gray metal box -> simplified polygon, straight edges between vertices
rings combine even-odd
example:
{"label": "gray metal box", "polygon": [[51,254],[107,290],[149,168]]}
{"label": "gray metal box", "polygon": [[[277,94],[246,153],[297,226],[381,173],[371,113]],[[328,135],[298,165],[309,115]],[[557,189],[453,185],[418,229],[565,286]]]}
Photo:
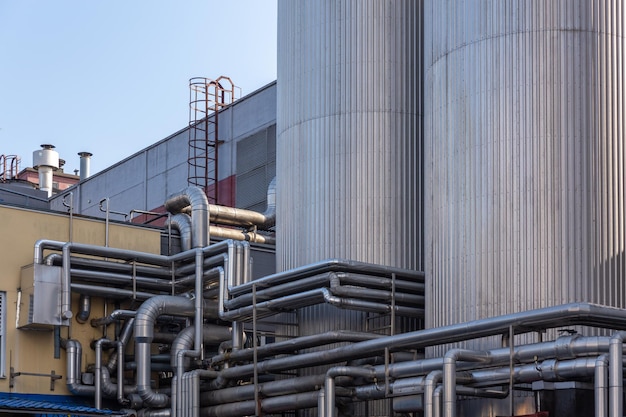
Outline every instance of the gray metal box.
{"label": "gray metal box", "polygon": [[17,305],[18,321],[18,328],[22,329],[43,330],[52,330],[55,325],[69,325],[69,319],[61,319],[61,296],[62,292],[61,281],[61,276],[62,268],[57,266],[51,266],[40,264],[31,264],[21,268],[21,302]]}

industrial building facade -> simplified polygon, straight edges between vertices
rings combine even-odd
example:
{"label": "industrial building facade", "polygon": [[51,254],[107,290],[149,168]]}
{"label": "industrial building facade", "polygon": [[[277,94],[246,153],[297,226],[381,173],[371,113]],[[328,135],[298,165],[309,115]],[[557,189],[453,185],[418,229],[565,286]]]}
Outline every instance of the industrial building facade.
{"label": "industrial building facade", "polygon": [[[211,144],[220,150],[212,188],[188,185],[192,125],[49,199],[51,213],[0,205],[7,232],[4,239],[1,337],[3,353],[0,410],[10,410],[15,400],[38,395],[24,412],[43,413],[53,404],[68,401],[62,412],[89,415],[107,414],[154,416],[534,416],[623,416],[623,341],[626,336],[626,261],[624,141],[626,82],[625,8],[619,0],[540,1],[332,0],[303,2],[281,1],[278,7],[278,81],[218,110],[220,136]],[[206,196],[217,189],[216,203]]]}

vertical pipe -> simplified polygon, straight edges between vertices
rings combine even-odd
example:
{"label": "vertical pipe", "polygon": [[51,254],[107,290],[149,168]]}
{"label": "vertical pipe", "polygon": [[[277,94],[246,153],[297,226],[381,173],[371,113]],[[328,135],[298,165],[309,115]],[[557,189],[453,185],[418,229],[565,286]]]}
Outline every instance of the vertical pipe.
{"label": "vertical pipe", "polygon": [[607,417],[608,403],[607,405],[608,389],[607,383],[608,373],[609,355],[603,354],[596,359],[595,368],[594,384],[595,412],[595,417]]}
{"label": "vertical pipe", "polygon": [[[96,341],[95,348],[96,357],[95,370],[95,397],[94,401],[96,410],[102,408],[102,398],[101,400],[102,392],[102,344],[111,342],[107,339],[103,338]],[[118,380],[118,386],[120,383]]]}
{"label": "vertical pipe", "polygon": [[434,403],[433,394],[437,386],[441,380],[443,375],[442,371],[438,370],[429,373],[425,380],[425,385],[423,397],[424,397],[424,417],[434,417]]}
{"label": "vertical pipe", "polygon": [[90,176],[90,161],[92,154],[92,153],[84,151],[77,154],[80,156],[80,181],[84,180]]}
{"label": "vertical pipe", "polygon": [[117,345],[117,399],[120,404],[124,403],[124,343],[118,340]]}
{"label": "vertical pipe", "polygon": [[609,346],[609,417],[623,417],[623,361],[622,363],[623,355],[623,339],[624,333],[618,332],[611,338]]}
{"label": "vertical pipe", "polygon": [[456,373],[456,359],[447,355],[444,358],[443,371],[444,375],[443,380],[443,413],[444,417],[456,417],[456,380],[454,376]]}
{"label": "vertical pipe", "polygon": [[433,417],[441,417],[442,415],[442,391],[444,390],[444,386],[443,385],[439,385],[435,389],[433,393]]}

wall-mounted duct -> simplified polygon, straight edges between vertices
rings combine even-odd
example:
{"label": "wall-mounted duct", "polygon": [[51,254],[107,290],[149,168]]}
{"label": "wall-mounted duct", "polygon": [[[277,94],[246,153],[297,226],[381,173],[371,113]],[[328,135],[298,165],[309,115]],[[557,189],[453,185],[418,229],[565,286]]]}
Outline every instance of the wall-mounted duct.
{"label": "wall-mounted duct", "polygon": [[59,168],[59,156],[58,152],[54,151],[54,146],[50,144],[41,144],[42,149],[33,152],[33,167],[39,171],[39,186],[40,190],[47,192],[47,196],[51,197],[53,189],[53,171]]}

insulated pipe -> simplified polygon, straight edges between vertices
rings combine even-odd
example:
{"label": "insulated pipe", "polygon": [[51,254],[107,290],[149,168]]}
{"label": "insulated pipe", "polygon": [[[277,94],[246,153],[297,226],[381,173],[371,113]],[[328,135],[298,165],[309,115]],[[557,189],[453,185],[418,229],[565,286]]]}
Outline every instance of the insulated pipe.
{"label": "insulated pipe", "polygon": [[191,239],[193,248],[201,248],[209,245],[209,205],[208,200],[204,192],[200,187],[194,186],[189,186],[180,192],[170,195],[165,203],[166,210],[172,214],[179,214],[186,206],[191,206],[191,224],[193,229]]}
{"label": "insulated pipe", "polygon": [[274,236],[253,232],[235,229],[216,226],[211,225],[209,228],[211,236],[221,238],[227,238],[236,240],[240,240],[263,244],[274,245],[276,244],[276,240]]}
{"label": "insulated pipe", "polygon": [[388,277],[394,274],[398,277],[402,277],[417,282],[424,282],[424,273],[404,269],[357,261],[332,258],[274,274],[263,277],[251,282],[244,283],[238,286],[231,291],[231,296],[238,296],[245,293],[251,293],[253,284],[260,288],[264,288],[293,281],[293,280],[327,272],[362,272],[374,275],[384,275]]}
{"label": "insulated pipe", "polygon": [[324,393],[325,399],[324,410],[323,412],[325,417],[335,417],[335,378],[339,376],[347,376],[364,378],[369,379],[376,377],[373,369],[367,368],[344,366],[337,366],[329,369],[326,373],[324,385]]}
{"label": "insulated pipe", "polygon": [[209,390],[201,393],[200,402],[204,406],[223,404],[247,400],[253,400],[257,389],[266,397],[271,397],[305,392],[314,391],[324,384],[325,375],[313,375],[273,381],[258,384],[256,387],[252,384],[241,385],[215,390]]}
{"label": "insulated pipe", "polygon": [[267,194],[267,206],[265,211],[261,213],[255,211],[235,208],[210,204],[209,209],[210,221],[214,223],[235,226],[243,226],[247,227],[256,226],[262,229],[267,230],[275,225],[276,209],[276,180],[275,178],[269,183]]}
{"label": "insulated pipe", "polygon": [[233,321],[251,318],[255,308],[257,312],[257,317],[261,317],[278,313],[285,310],[294,309],[321,303],[326,303],[341,308],[372,312],[387,313],[393,311],[400,315],[410,317],[424,317],[424,308],[416,308],[372,302],[353,298],[345,298],[334,296],[328,288],[320,288],[293,294],[251,305],[232,310],[226,311],[219,316],[224,320]]}
{"label": "insulated pipe", "polygon": [[626,334],[625,332],[617,332],[611,337],[609,349],[609,417],[623,417],[623,339]]}
{"label": "insulated pipe", "polygon": [[[301,350],[338,342],[359,342],[383,337],[382,335],[370,333],[339,330],[308,336],[304,336],[264,345],[257,348],[257,357],[262,358],[279,354],[293,353]],[[222,363],[228,360],[235,362],[248,361],[253,359],[254,353],[254,348],[248,348],[226,354],[219,354],[210,359],[212,364]]]}
{"label": "insulated pipe", "polygon": [[[62,342],[62,347],[65,348],[67,356],[66,373],[66,384],[67,388],[72,394],[82,396],[93,396],[97,393],[94,385],[83,385],[81,382],[81,369],[82,347],[79,341],[65,338]],[[114,398],[118,392],[118,385],[111,383],[109,371],[106,367],[101,367],[101,392],[108,397]],[[124,395],[128,395],[136,391],[136,387],[129,386],[123,388]]]}
{"label": "insulated pipe", "polygon": [[441,417],[442,415],[442,404],[443,388],[444,390],[443,385],[439,385],[434,389],[433,394],[433,417]]}
{"label": "insulated pipe", "polygon": [[[567,304],[511,314],[435,328],[405,333],[357,343],[323,351],[304,353],[293,357],[270,359],[256,365],[258,373],[299,368],[313,365],[322,365],[381,354],[387,349],[398,350],[408,348],[415,349],[440,344],[451,343],[483,337],[497,335],[508,332],[510,325],[515,325],[515,329],[524,329],[532,331],[569,325],[583,325],[608,328],[626,329],[626,310],[586,303]],[[235,379],[254,374],[254,366],[249,364],[222,370],[221,376],[226,379]]]}
{"label": "insulated pipe", "polygon": [[460,349],[452,349],[445,354],[443,364],[443,384],[444,388],[443,401],[443,405],[444,417],[456,417],[456,365],[458,360],[483,363],[491,363],[490,353],[483,351],[475,351]]}
{"label": "insulated pipe", "polygon": [[95,348],[96,357],[95,370],[95,398],[94,400],[95,404],[95,408],[99,410],[102,409],[102,397],[101,399],[102,391],[102,345],[111,343],[109,339],[103,338],[96,341]]}
{"label": "insulated pipe", "polygon": [[[137,364],[137,392],[146,405],[153,407],[166,407],[169,402],[168,396],[162,393],[157,393],[152,390],[150,383],[151,370],[150,355],[150,349],[154,334],[154,325],[158,317],[165,314],[180,315],[190,317],[195,313],[195,305],[194,301],[186,298],[175,296],[156,296],[144,302],[137,311],[135,322],[135,353]],[[198,317],[197,320],[202,321]]]}
{"label": "insulated pipe", "polygon": [[[316,407],[318,402],[318,391],[301,393],[269,398],[261,398],[258,405],[264,414],[278,413],[286,411]],[[253,399],[248,401],[245,401],[200,408],[200,417],[231,417],[250,416],[256,414],[257,404]]]}
{"label": "insulated pipe", "polygon": [[[189,348],[193,346],[195,329],[194,327],[188,327],[179,332],[170,349],[170,360],[175,376],[172,380],[172,411],[176,410],[175,415],[178,416],[182,406],[182,402],[176,402],[181,398],[181,390],[182,382],[178,382],[185,379],[182,378],[187,364],[184,363],[184,354],[180,352],[190,352]],[[231,331],[228,327],[211,324],[203,324],[203,341],[208,344],[217,345],[222,342],[231,338]],[[177,363],[180,355],[181,363]],[[214,377],[218,377],[216,372]]]}
{"label": "insulated pipe", "polygon": [[110,324],[115,322],[124,318],[129,318],[131,319],[135,317],[137,312],[134,310],[129,310],[119,309],[114,311],[106,317],[96,319],[92,319],[90,323],[92,327],[97,327]]}
{"label": "insulated pipe", "polygon": [[[179,351],[190,349],[194,343],[195,328],[190,326],[180,331],[170,346],[170,363],[173,368],[176,369],[177,365],[176,357]],[[214,324],[203,324],[202,329],[202,337],[205,344],[216,346],[225,341],[229,340],[232,335],[232,329],[228,327]],[[186,362],[183,369],[176,371],[181,373],[185,372],[188,365]]]}
{"label": "insulated pipe", "polygon": [[595,364],[594,387],[594,393],[595,417],[607,417],[608,413],[608,406],[607,402],[608,394],[608,376],[609,354],[604,354],[597,357]]}
{"label": "insulated pipe", "polygon": [[439,370],[436,370],[429,373],[425,379],[423,400],[424,406],[424,417],[434,417],[434,404],[433,393],[438,384],[441,382],[443,376],[443,372]]}
{"label": "insulated pipe", "polygon": [[180,239],[181,249],[184,251],[190,250],[192,246],[192,228],[191,217],[184,213],[178,213],[170,216],[169,223],[170,226],[178,231],[180,235]]}
{"label": "insulated pipe", "polygon": [[[292,295],[303,291],[325,287],[329,288],[336,295],[376,299],[390,300],[395,293],[396,300],[411,305],[424,304],[424,288],[422,283],[421,288],[409,287],[408,293],[404,292],[404,288],[415,283],[400,279],[395,280],[395,292],[380,289],[375,287],[391,288],[392,284],[391,279],[377,276],[369,276],[362,274],[354,274],[350,272],[327,272],[290,281],[286,283],[267,286],[267,284],[257,287],[256,296],[256,302],[274,299],[280,296]],[[253,304],[252,293],[245,293],[225,302],[225,308],[232,309]],[[345,281],[349,281],[353,285],[346,286],[341,284]]]}
{"label": "insulated pipe", "polygon": [[202,338],[203,329],[202,320],[202,278],[204,254],[201,249],[196,249],[196,284],[194,308],[196,312],[194,322],[194,350],[186,349],[178,350],[173,358],[177,360],[176,375],[176,383],[177,409],[183,402],[181,392],[184,369],[184,356],[202,359],[204,352],[204,344]]}

